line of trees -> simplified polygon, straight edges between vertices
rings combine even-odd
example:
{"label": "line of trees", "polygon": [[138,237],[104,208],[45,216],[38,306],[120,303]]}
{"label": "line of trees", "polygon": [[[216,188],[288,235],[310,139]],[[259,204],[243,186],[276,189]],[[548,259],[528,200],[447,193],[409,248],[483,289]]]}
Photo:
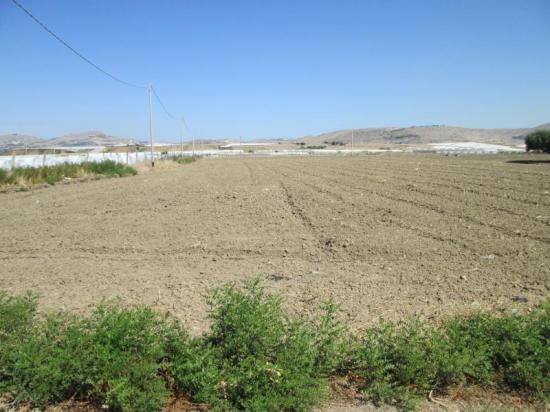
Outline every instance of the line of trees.
{"label": "line of trees", "polygon": [[546,153],[550,153],[550,130],[537,130],[527,135],[525,142],[526,144],[526,148],[527,152],[532,151],[541,151]]}

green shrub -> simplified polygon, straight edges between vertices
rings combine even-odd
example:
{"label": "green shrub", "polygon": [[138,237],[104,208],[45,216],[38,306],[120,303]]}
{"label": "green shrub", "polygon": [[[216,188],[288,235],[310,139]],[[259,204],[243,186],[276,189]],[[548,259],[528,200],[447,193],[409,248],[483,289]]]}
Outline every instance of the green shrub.
{"label": "green shrub", "polygon": [[30,184],[44,183],[45,182],[52,185],[60,181],[65,177],[73,178],[78,176],[79,172],[83,169],[81,165],[68,163],[58,165],[38,167],[39,168],[29,167],[19,167],[12,170],[11,175],[13,181],[16,181],[20,179]]}
{"label": "green shrub", "polygon": [[192,163],[196,161],[196,157],[192,156],[179,156],[171,158],[174,160],[174,161],[180,164],[188,164]]}
{"label": "green shrub", "polygon": [[9,296],[0,290],[0,344],[9,336],[19,331],[28,329],[32,323],[36,308],[36,297],[29,295],[15,297]]}
{"label": "green shrub", "polygon": [[15,184],[20,183],[24,185],[31,185],[45,183],[52,185],[66,178],[76,178],[87,174],[108,176],[109,177],[118,176],[135,175],[138,171],[129,166],[109,160],[99,162],[84,162],[79,164],[71,163],[65,163],[51,166],[33,167],[18,167],[9,172],[3,171],[0,172],[0,185]]}
{"label": "green shrub", "polygon": [[550,130],[546,130],[542,129],[543,130],[537,130],[527,135],[525,140],[526,146],[526,151],[540,151],[550,153]]}
{"label": "green shrub", "polygon": [[308,410],[321,399],[326,389],[326,377],[335,369],[343,351],[343,329],[334,319],[336,308],[331,303],[324,306],[324,315],[314,322],[290,319],[285,315],[279,298],[266,295],[256,282],[250,282],[242,290],[228,285],[209,294],[211,331],[202,337],[192,338],[176,323],[142,307],[125,309],[115,304],[101,304],[90,317],[51,315],[42,321],[34,317],[36,302],[34,298],[0,296],[0,393],[11,393],[17,402],[27,402],[39,406],[71,398],[86,400],[107,405],[114,411],[155,411],[163,407],[172,391],[183,392],[196,401],[209,403],[213,409],[262,411],[269,410]]}
{"label": "green shrub", "polygon": [[98,175],[104,175],[109,177],[118,176],[122,177],[128,175],[136,175],[137,171],[133,168],[127,165],[120,163],[115,162],[111,160],[105,160],[101,162],[86,162],[82,163],[82,166],[85,170]]}
{"label": "green shrub", "polygon": [[430,325],[415,319],[400,323],[383,322],[356,336],[350,336],[335,318],[337,308],[330,302],[323,306],[321,316],[310,321],[286,316],[279,297],[267,295],[256,281],[246,283],[241,289],[231,285],[212,290],[208,295],[210,329],[205,335],[193,338],[175,321],[144,307],[124,308],[115,303],[101,303],[89,317],[54,314],[43,318],[36,316],[36,298],[30,295],[12,297],[0,292],[0,396],[10,393],[16,402],[26,402],[39,407],[71,398],[107,405],[114,411],[153,411],[163,409],[170,395],[183,394],[194,401],[206,403],[214,410],[281,411],[308,411],[322,399],[327,389],[327,378],[336,373],[348,373],[361,391],[374,402],[393,404],[403,409],[412,409],[418,400],[433,390],[443,390],[450,384],[470,384],[489,385],[544,400],[550,399],[550,301],[526,315],[500,317],[487,314],[459,317],[439,326]]}
{"label": "green shrub", "polygon": [[467,374],[476,381],[496,383],[503,388],[522,391],[543,398],[550,398],[550,301],[538,309],[535,313],[521,316],[511,316],[499,318],[491,315],[477,315],[472,317],[454,320],[448,325],[449,345],[455,352],[466,353],[470,354],[471,361],[466,370]]}
{"label": "green shrub", "polygon": [[[11,392],[17,401],[26,401],[39,406],[73,397],[109,405],[114,411],[149,411],[158,410],[166,404],[170,391],[163,376],[169,365],[166,361],[177,352],[182,352],[188,336],[174,323],[146,308],[125,309],[113,304],[99,306],[90,318],[71,317],[62,315],[50,315],[44,322],[36,322],[21,333],[5,333],[0,350],[0,393]],[[21,302],[12,302],[8,312],[23,311],[17,307]]]}
{"label": "green shrub", "polygon": [[363,380],[360,387],[368,398],[377,403],[394,403],[406,408],[412,408],[420,395],[432,389],[438,373],[439,358],[443,345],[441,334],[415,320],[399,325],[388,322],[382,322],[379,326],[368,329],[364,334],[357,350],[354,370]]}
{"label": "green shrub", "polygon": [[365,332],[353,356],[350,369],[362,379],[359,388],[374,402],[395,404],[405,409],[413,408],[417,400],[427,395],[431,390],[444,388],[448,385],[459,383],[489,384],[498,386],[505,390],[514,390],[543,399],[550,399],[550,301],[529,315],[500,317],[485,314],[455,319],[440,327],[429,326],[414,319],[398,325],[386,322]]}
{"label": "green shrub", "polygon": [[0,168],[0,185],[8,184],[11,183],[10,174],[9,172],[5,170]]}
{"label": "green shrub", "polygon": [[341,329],[333,319],[334,306],[330,305],[325,308],[325,315],[315,324],[288,318],[281,309],[280,298],[266,295],[257,282],[249,282],[242,290],[229,286],[214,290],[207,299],[210,309],[211,330],[201,340],[195,340],[191,350],[179,361],[175,361],[174,378],[180,389],[190,394],[194,400],[208,403],[220,410],[276,411],[283,410],[308,410],[321,399],[326,388],[326,375],[334,369],[334,353],[341,340]]}

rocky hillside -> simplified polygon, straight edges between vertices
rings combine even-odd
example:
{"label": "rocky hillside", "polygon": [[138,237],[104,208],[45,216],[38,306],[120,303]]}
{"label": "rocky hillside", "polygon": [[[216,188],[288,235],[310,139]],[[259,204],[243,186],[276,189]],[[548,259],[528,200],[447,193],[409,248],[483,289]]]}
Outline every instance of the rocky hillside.
{"label": "rocky hillside", "polygon": [[39,138],[33,136],[25,135],[15,133],[13,134],[0,135],[0,147],[12,148],[16,148],[28,146],[31,146],[38,143],[43,142],[43,140]]}
{"label": "rocky hillside", "polygon": [[[463,128],[439,125],[423,126],[416,126],[401,128],[395,127],[354,129],[354,142],[358,144],[421,144],[451,142],[465,142],[469,141],[482,143],[515,144],[520,144],[528,133],[539,128],[550,128],[550,123],[532,128],[504,129]],[[311,144],[350,143],[352,133],[351,129],[347,129],[321,134],[317,136],[307,136],[298,140]]]}
{"label": "rocky hillside", "polygon": [[115,137],[98,131],[85,131],[87,132],[72,133],[66,134],[62,136],[50,139],[43,139],[32,136],[22,135],[17,133],[13,134],[0,135],[0,150],[9,150],[27,147],[31,148],[46,147],[69,147],[100,146],[116,146],[136,143],[131,139]]}
{"label": "rocky hillside", "polygon": [[44,144],[52,146],[112,146],[130,144],[134,143],[134,140],[112,136],[98,131],[85,131],[87,132],[72,133],[66,134],[62,136],[44,141]]}

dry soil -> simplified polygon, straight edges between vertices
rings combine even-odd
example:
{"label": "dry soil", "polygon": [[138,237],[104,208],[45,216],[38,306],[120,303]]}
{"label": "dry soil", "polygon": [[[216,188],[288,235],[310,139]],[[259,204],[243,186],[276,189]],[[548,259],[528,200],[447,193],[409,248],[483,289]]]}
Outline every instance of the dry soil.
{"label": "dry soil", "polygon": [[433,321],[476,310],[525,311],[550,295],[550,163],[547,156],[450,156],[409,154],[348,157],[253,158],[203,159],[192,164],[164,167],[132,177],[66,185],[25,192],[0,194],[0,288],[12,294],[29,290],[40,294],[40,309],[85,312],[104,298],[120,297],[126,303],[144,303],[172,313],[197,333],[205,329],[205,305],[202,295],[205,289],[255,276],[261,277],[268,291],[283,294],[289,311],[309,316],[329,297],[341,305],[342,315],[357,329],[375,322],[379,317],[399,319],[415,314]]}

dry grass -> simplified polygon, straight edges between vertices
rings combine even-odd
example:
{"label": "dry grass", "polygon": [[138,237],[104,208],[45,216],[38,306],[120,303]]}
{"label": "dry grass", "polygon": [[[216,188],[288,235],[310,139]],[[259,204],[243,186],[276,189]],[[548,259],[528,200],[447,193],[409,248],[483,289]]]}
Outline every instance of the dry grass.
{"label": "dry grass", "polygon": [[52,185],[56,183],[64,180],[88,178],[95,176],[123,176],[137,174],[134,169],[126,165],[107,160],[102,162],[86,162],[79,164],[66,163],[52,166],[45,166],[36,168],[32,167],[20,167],[7,171],[4,170],[0,171],[0,188],[12,187],[23,188],[27,188],[41,184],[48,184]]}

